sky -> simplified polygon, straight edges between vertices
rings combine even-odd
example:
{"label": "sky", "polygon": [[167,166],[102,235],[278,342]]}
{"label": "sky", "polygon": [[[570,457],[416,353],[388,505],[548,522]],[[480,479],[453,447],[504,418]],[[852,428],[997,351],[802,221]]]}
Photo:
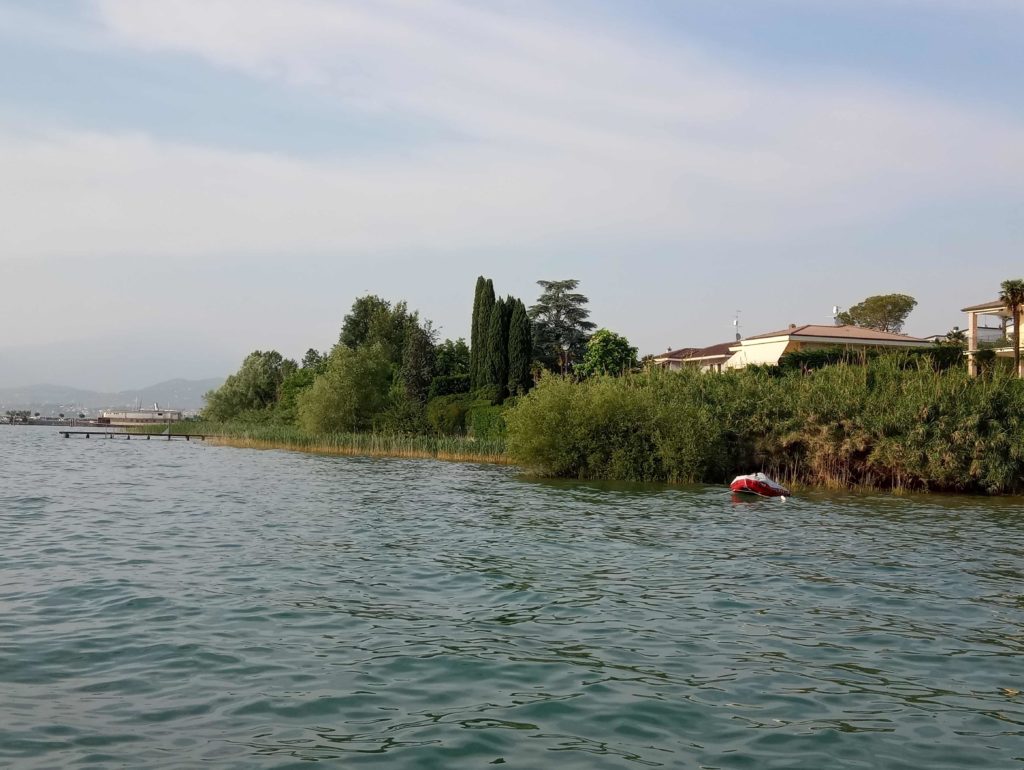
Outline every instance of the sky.
{"label": "sky", "polygon": [[1000,281],[1024,272],[1024,0],[480,0],[0,0],[0,387],[49,382],[108,390],[141,387],[167,378],[225,376],[253,349],[276,349],[289,356],[332,346],[352,299],[367,292],[410,303],[446,337],[467,336],[476,275],[493,277],[498,292],[536,300],[539,279],[577,278],[597,324],[625,335],[644,353],[728,341],[737,313],[744,336],[802,323],[830,323],[834,304],[846,308],[871,294],[903,292],[919,300],[905,331],[926,336],[966,324],[960,308],[996,297]]}

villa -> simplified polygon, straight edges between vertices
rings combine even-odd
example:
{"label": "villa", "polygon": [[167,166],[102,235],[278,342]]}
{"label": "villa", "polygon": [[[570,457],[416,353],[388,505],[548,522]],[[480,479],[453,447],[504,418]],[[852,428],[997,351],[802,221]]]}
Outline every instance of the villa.
{"label": "villa", "polygon": [[655,364],[665,369],[676,370],[692,366],[703,371],[717,372],[726,369],[736,369],[755,364],[766,365],[777,365],[784,354],[799,351],[823,350],[838,347],[855,350],[926,348],[934,345],[929,340],[849,325],[801,325],[791,324],[788,328],[703,348],[686,348],[670,351],[652,358]]}
{"label": "villa", "polygon": [[730,348],[733,354],[725,364],[726,369],[735,369],[754,364],[776,365],[784,354],[799,351],[811,351],[840,347],[850,350],[906,349],[931,347],[933,343],[924,339],[849,325],[800,325],[792,324],[786,329],[753,336],[740,340]]}
{"label": "villa", "polygon": [[[967,340],[968,356],[968,370],[973,376],[979,374],[980,368],[976,359],[976,353],[983,348],[991,349],[997,358],[1012,358],[1014,329],[1011,312],[1002,301],[998,300],[967,307],[962,309],[968,316]],[[1024,358],[1022,358],[1020,375],[1024,376]]]}

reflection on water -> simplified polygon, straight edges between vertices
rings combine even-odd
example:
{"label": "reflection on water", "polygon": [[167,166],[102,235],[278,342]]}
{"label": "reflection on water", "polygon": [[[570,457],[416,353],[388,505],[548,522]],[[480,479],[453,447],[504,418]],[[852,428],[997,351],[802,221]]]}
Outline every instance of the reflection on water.
{"label": "reflection on water", "polygon": [[40,428],[0,430],[0,763],[18,766],[279,767],[311,761],[396,768],[542,767],[875,768],[1011,768],[1023,765],[1024,698],[1008,694],[1024,687],[1024,515],[1019,500],[808,494],[795,498],[734,504],[727,490],[538,481],[502,468],[429,462],[334,458],[155,442],[72,442]]}

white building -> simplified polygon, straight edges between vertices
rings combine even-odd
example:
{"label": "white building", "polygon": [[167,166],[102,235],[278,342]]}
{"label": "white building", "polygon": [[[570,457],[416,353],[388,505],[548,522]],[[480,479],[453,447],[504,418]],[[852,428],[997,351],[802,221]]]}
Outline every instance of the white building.
{"label": "white building", "polygon": [[824,350],[839,347],[851,350],[924,348],[931,347],[933,343],[923,339],[849,325],[791,325],[787,329],[749,337],[734,344],[730,349],[732,355],[724,366],[728,369],[742,368],[752,364],[777,365],[783,354],[800,351]]}
{"label": "white building", "polygon": [[156,403],[153,409],[146,409],[119,411],[104,411],[97,421],[98,424],[105,425],[129,427],[139,425],[166,424],[180,421],[184,418],[181,410],[160,409]]}

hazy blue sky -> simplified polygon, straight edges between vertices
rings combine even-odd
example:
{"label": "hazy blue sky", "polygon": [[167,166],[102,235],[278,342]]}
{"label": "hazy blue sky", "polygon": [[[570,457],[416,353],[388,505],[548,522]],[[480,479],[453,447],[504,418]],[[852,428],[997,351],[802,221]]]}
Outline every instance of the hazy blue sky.
{"label": "hazy blue sky", "polygon": [[465,336],[475,277],[491,275],[499,291],[535,299],[535,279],[579,278],[596,322],[626,334],[643,352],[729,340],[736,309],[747,335],[795,323],[830,322],[832,304],[847,306],[872,293],[906,291],[921,302],[906,330],[924,335],[965,323],[958,308],[994,297],[1003,278],[1024,276],[1024,0],[492,0],[473,3],[439,0],[0,0],[0,338],[0,386],[46,380],[114,390],[171,377],[227,374],[251,348],[276,348],[289,355],[331,346],[352,298],[367,291],[408,301],[450,336]]}

